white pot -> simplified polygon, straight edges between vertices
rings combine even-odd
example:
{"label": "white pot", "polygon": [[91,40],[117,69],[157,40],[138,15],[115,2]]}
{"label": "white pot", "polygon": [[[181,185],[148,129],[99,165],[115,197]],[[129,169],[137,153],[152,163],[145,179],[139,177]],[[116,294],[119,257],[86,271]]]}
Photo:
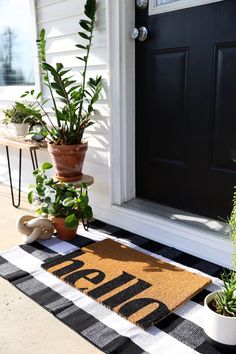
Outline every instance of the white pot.
{"label": "white pot", "polygon": [[205,298],[204,305],[205,314],[204,321],[204,329],[205,333],[209,340],[213,344],[218,347],[228,349],[226,350],[231,350],[236,354],[236,317],[229,317],[218,314],[209,308],[208,304],[211,302],[217,293],[215,292],[210,294]]}
{"label": "white pot", "polygon": [[18,124],[16,123],[12,123],[8,125],[8,128],[10,137],[14,137],[18,138],[19,137],[23,137],[27,135],[29,126],[27,123]]}

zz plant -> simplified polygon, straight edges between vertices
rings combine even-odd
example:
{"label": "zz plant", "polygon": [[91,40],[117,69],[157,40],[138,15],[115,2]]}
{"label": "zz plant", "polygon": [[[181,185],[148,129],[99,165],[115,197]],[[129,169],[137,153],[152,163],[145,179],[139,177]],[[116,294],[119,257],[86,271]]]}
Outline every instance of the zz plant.
{"label": "zz plant", "polygon": [[36,212],[41,215],[48,215],[55,217],[65,218],[65,225],[69,228],[76,228],[79,224],[80,219],[84,224],[84,220],[88,221],[92,219],[92,210],[89,204],[88,192],[86,184],[82,184],[80,188],[76,188],[73,184],[67,184],[60,182],[48,177],[46,171],[52,168],[52,164],[46,162],[42,164],[41,168],[35,170],[33,173],[36,183],[29,186],[30,190],[28,194],[28,200],[30,204],[32,204]]}
{"label": "zz plant", "polygon": [[[81,29],[78,33],[84,44],[78,44],[75,46],[85,54],[76,57],[84,65],[81,73],[81,82],[78,83],[71,74],[71,70],[64,67],[62,63],[57,63],[55,68],[47,62],[46,53],[46,48],[45,29],[41,30],[38,42],[39,54],[43,76],[43,82],[48,88],[52,102],[54,112],[56,119],[56,123],[52,121],[43,106],[45,106],[39,100],[40,95],[34,96],[31,92],[27,91],[21,97],[31,96],[35,99],[51,124],[51,128],[48,128],[45,123],[41,120],[41,124],[44,126],[48,140],[52,143],[61,145],[64,144],[69,145],[80,144],[83,136],[84,130],[94,123],[91,120],[91,115],[94,110],[94,105],[99,98],[102,87],[102,76],[87,79],[88,63],[92,42],[95,24],[96,4],[96,0],[87,0],[85,4],[84,13],[86,18],[79,21]],[[61,101],[59,105],[57,98]]]}

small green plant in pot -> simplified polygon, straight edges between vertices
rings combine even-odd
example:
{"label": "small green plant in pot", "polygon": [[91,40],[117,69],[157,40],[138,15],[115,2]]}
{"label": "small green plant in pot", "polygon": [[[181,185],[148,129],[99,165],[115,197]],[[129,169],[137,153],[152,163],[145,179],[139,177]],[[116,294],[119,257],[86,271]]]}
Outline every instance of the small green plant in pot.
{"label": "small green plant in pot", "polygon": [[47,163],[42,164],[41,168],[35,170],[33,174],[37,183],[30,185],[30,190],[28,194],[28,200],[38,214],[51,217],[60,239],[66,240],[71,239],[76,237],[76,231],[79,224],[80,220],[84,222],[84,220],[88,221],[92,219],[92,209],[89,205],[89,202],[87,186],[83,184],[78,188],[71,183],[67,183],[56,181],[54,179],[47,176],[47,171],[53,167],[51,163]]}
{"label": "small green plant in pot", "polygon": [[234,193],[233,204],[233,208],[228,223],[228,231],[230,234],[233,248],[232,257],[232,269],[229,271],[225,271],[220,275],[223,282],[221,290],[210,294],[206,297],[204,302],[205,310],[204,330],[209,341],[218,348],[224,351],[236,352],[236,270],[236,205],[236,193]]}
{"label": "small green plant in pot", "polygon": [[7,109],[3,110],[4,116],[4,120],[3,118],[2,123],[8,126],[12,131],[14,137],[26,136],[28,132],[29,126],[30,125],[38,121],[42,120],[41,110],[35,107],[35,103],[19,102],[15,102],[12,107]]}
{"label": "small green plant in pot", "polygon": [[62,181],[73,181],[81,179],[82,175],[82,168],[88,143],[83,141],[84,130],[93,124],[91,115],[94,111],[94,105],[99,98],[102,87],[102,77],[88,78],[88,65],[94,32],[95,24],[96,4],[96,0],[86,0],[84,11],[85,18],[79,21],[80,27],[78,34],[81,42],[76,45],[78,52],[77,58],[82,69],[79,76],[79,80],[71,73],[71,69],[65,68],[62,63],[58,63],[54,66],[48,63],[46,55],[46,36],[44,28],[41,30],[38,42],[39,54],[43,76],[43,83],[48,89],[50,96],[55,119],[52,119],[47,113],[39,99],[27,91],[22,97],[30,96],[35,99],[39,106],[47,116],[50,126],[45,126],[48,142],[49,140],[48,148],[55,166],[57,178]]}

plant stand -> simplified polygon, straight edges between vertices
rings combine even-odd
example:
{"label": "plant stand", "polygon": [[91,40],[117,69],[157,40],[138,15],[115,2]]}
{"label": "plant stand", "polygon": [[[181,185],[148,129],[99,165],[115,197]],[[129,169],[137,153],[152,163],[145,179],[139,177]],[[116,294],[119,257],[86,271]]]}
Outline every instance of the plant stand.
{"label": "plant stand", "polygon": [[[15,208],[19,208],[21,201],[21,180],[22,160],[22,150],[29,150],[31,158],[33,170],[34,170],[39,167],[38,166],[38,162],[36,150],[40,148],[40,144],[33,143],[18,139],[2,138],[0,138],[0,145],[1,145],[5,146],[6,150],[6,154],[8,167],[9,178],[11,194],[12,204]],[[12,180],[11,165],[10,160],[9,147],[16,148],[19,150],[19,157],[18,178],[18,196],[17,201],[16,203],[15,199]]]}

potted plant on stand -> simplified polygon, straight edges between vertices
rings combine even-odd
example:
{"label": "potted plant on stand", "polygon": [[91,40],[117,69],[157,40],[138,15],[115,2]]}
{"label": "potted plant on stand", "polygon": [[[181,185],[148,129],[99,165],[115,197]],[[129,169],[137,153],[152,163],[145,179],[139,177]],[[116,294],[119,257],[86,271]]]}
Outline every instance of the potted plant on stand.
{"label": "potted plant on stand", "polygon": [[29,128],[29,126],[37,121],[42,120],[42,116],[39,109],[37,109],[34,105],[34,103],[29,103],[15,102],[13,106],[3,111],[4,115],[4,120],[3,118],[2,123],[6,125],[9,129],[11,134],[10,135],[17,138],[19,137],[23,137],[27,135]]}
{"label": "potted plant on stand", "polygon": [[[65,69],[62,63],[57,63],[55,67],[49,64],[46,59],[46,50],[45,29],[41,30],[38,42],[42,72],[43,72],[44,83],[47,87],[49,91],[52,103],[52,108],[55,115],[55,120],[51,119],[42,105],[36,97],[36,101],[47,117],[52,127],[48,127],[42,120],[42,125],[45,125],[46,134],[49,142],[48,149],[50,153],[55,167],[58,180],[67,182],[77,180],[82,177],[82,168],[88,143],[83,141],[84,130],[92,124],[91,115],[94,110],[94,105],[99,98],[99,95],[102,88],[102,79],[100,75],[95,78],[87,78],[87,71],[95,24],[96,0],[87,0],[85,5],[84,12],[86,18],[79,21],[82,31],[78,33],[83,42],[75,46],[84,54],[76,56],[83,66],[81,74],[81,82],[77,82],[71,75],[71,69]],[[25,91],[24,97],[31,94],[29,91]],[[60,104],[58,102],[59,98]]]}
{"label": "potted plant on stand", "polygon": [[209,341],[214,345],[225,352],[232,352],[236,353],[236,246],[236,193],[234,193],[233,208],[228,224],[228,228],[233,246],[233,268],[230,272],[224,271],[221,276],[223,283],[222,290],[209,294],[205,299],[204,304],[205,310],[204,331]]}
{"label": "potted plant on stand", "polygon": [[92,219],[92,209],[89,205],[89,201],[87,187],[84,183],[79,188],[70,183],[67,184],[63,182],[57,181],[47,176],[46,171],[47,170],[52,168],[52,164],[46,162],[41,167],[33,172],[36,180],[36,184],[30,186],[30,190],[28,194],[28,200],[34,207],[36,213],[42,216],[50,216],[57,232],[59,238],[63,240],[69,240],[76,237],[76,231],[80,221],[84,222],[86,219],[86,222]]}

